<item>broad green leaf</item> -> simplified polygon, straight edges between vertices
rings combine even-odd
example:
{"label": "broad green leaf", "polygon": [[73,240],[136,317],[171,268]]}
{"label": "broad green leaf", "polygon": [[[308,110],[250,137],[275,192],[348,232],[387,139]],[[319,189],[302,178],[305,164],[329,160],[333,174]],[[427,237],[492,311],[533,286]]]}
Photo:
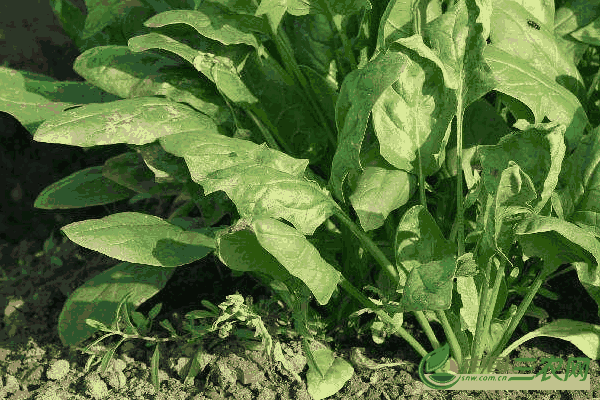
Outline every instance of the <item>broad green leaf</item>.
{"label": "broad green leaf", "polygon": [[[413,35],[413,6],[414,2],[401,0],[391,0],[387,5],[386,9],[381,18],[379,28],[377,40],[377,49],[384,49],[391,43],[400,38],[405,38]],[[420,11],[423,19],[423,23],[431,21],[441,15],[441,4],[438,2],[419,2]]]}
{"label": "broad green leaf", "polygon": [[119,99],[85,82],[62,82],[46,76],[29,72],[19,71],[4,67],[0,67],[0,83],[3,89],[0,95],[0,110],[13,115],[32,135],[42,122],[58,115],[66,108],[78,104],[111,102]]}
{"label": "broad green leaf", "polygon": [[217,127],[210,117],[197,112],[184,104],[176,103],[167,99],[150,97],[145,97],[100,104],[93,104],[66,111],[59,115],[44,122],[38,129],[33,139],[42,142],[65,144],[83,147],[122,143],[127,143],[140,145],[150,143],[160,137],[172,135],[176,133],[194,131],[200,136],[203,132],[217,131]]}
{"label": "broad green leaf", "polygon": [[494,228],[493,235],[495,244],[499,249],[506,250],[511,246],[514,240],[514,235],[512,229],[517,221],[535,213],[530,203],[538,197],[530,177],[522,171],[516,163],[509,161],[507,168],[503,170],[496,190],[496,197],[494,203],[493,224]]}
{"label": "broad green leaf", "polygon": [[141,155],[145,163],[154,174],[157,183],[178,181],[184,183],[188,181],[190,177],[187,167],[184,160],[169,153],[164,150],[158,141],[138,146],[136,145],[131,145],[137,153]]}
{"label": "broad green leaf", "polygon": [[507,357],[512,351],[525,342],[536,337],[546,336],[565,340],[570,342],[583,352],[589,359],[596,360],[600,359],[600,326],[588,323],[566,319],[560,319],[551,322],[525,335],[514,342],[504,350],[500,357]]}
{"label": "broad green leaf", "polygon": [[528,218],[522,221],[516,226],[515,233],[525,255],[529,257],[536,256],[542,258],[547,274],[551,273],[562,264],[574,262],[583,262],[594,265],[597,269],[600,259],[600,242],[593,234],[569,222],[556,218],[537,215]]}
{"label": "broad green leaf", "polygon": [[478,316],[480,299],[474,279],[472,276],[467,277],[457,276],[456,287],[457,292],[460,294],[460,298],[462,305],[460,309],[460,314],[461,330],[469,330],[474,335],[476,330],[477,316]]}
{"label": "broad green leaf", "polygon": [[162,95],[176,102],[184,102],[214,119],[217,124],[221,124],[230,119],[230,113],[225,103],[208,81],[202,81],[194,70],[186,67],[179,62],[167,57],[149,52],[139,53],[134,53],[126,46],[100,46],[86,51],[78,57],[74,64],[74,70],[92,84],[110,93],[123,98],[129,98]]}
{"label": "broad green leaf", "polygon": [[504,51],[493,46],[486,46],[484,55],[486,62],[492,70],[497,82],[495,89],[511,96],[526,104],[533,113],[536,123],[540,123],[546,117],[555,123],[559,123],[566,126],[565,136],[568,154],[573,150],[581,137],[588,122],[587,116],[576,96],[568,90],[536,69],[527,62],[514,58],[513,53]]}
{"label": "broad green leaf", "polygon": [[[512,60],[510,64],[515,67],[524,65],[536,71],[537,78],[547,83],[554,82],[564,87],[576,96],[582,101],[586,99],[583,80],[573,60],[565,56],[559,49],[554,31],[554,15],[548,16],[549,20],[545,23],[540,19],[545,17],[538,13],[540,20],[527,9],[527,2],[518,2],[505,0],[494,3],[493,11],[490,20],[490,36],[491,46],[508,54]],[[538,119],[538,112],[546,112],[552,102],[544,100],[543,109],[532,109],[536,117],[536,121],[541,122],[543,115]],[[513,94],[520,92],[523,81],[517,86],[504,93],[521,99]],[[505,65],[502,70],[496,70],[509,78],[510,69]],[[540,29],[534,29],[527,24],[529,20],[536,21]],[[504,85],[513,86],[509,81],[502,81]],[[541,92],[537,91],[540,100],[546,96],[539,96]],[[540,89],[548,87],[545,83]],[[557,120],[547,115],[553,121]],[[566,121],[561,121],[567,126]],[[495,70],[495,66],[489,65]]]}
{"label": "broad green leaf", "polygon": [[340,273],[323,259],[314,246],[313,247],[303,234],[283,223],[270,218],[260,218],[253,221],[252,227],[261,246],[274,256],[286,269],[289,273],[304,282],[321,305],[327,304],[340,279]]}
{"label": "broad green leaf", "polygon": [[183,43],[164,35],[153,32],[146,34],[137,36],[129,39],[128,44],[129,49],[135,53],[151,49],[162,49],[176,54],[185,60],[190,64],[193,65],[194,59],[199,51]]}
{"label": "broad green leaf", "polygon": [[[559,191],[561,203],[564,208],[564,218],[596,236],[600,237],[600,141],[600,130],[595,128],[591,134],[583,137],[576,150],[564,163],[564,174],[560,174],[563,186]],[[572,263],[576,268],[579,280],[596,303],[600,305],[600,270],[596,264],[585,262]]]}
{"label": "broad green leaf", "polygon": [[261,19],[246,15],[239,15],[228,12],[227,9],[215,3],[205,2],[194,10],[171,10],[154,16],[145,22],[145,26],[154,28],[174,24],[185,24],[191,26],[200,34],[206,37],[220,42],[225,45],[238,44],[246,44],[258,48],[259,44],[255,37],[251,32],[254,31],[261,32],[265,34],[269,33],[268,28],[263,23]]}
{"label": "broad green leaf", "polygon": [[416,185],[415,176],[402,170],[390,170],[382,168],[372,167],[366,167],[360,177],[356,189],[350,197],[351,203],[359,218],[362,228],[366,231],[374,230],[382,226],[389,213],[407,203],[410,197],[414,194]]}
{"label": "broad green leaf", "polygon": [[[395,240],[396,261],[397,265],[402,265],[406,270],[410,271],[414,268],[438,260],[442,260],[456,254],[455,244],[445,239],[440,229],[427,209],[420,205],[418,205],[409,209],[403,216],[397,228]],[[404,273],[402,268],[399,271],[400,278],[398,284],[399,289],[405,285],[407,277]]]}
{"label": "broad green leaf", "polygon": [[[308,68],[320,76],[327,77],[337,80],[336,74],[337,70],[343,70],[351,65],[345,65],[341,66],[337,64],[340,57],[336,57],[336,51],[343,55],[343,49],[339,48],[338,35],[335,29],[324,14],[312,14],[288,19],[283,21],[282,28],[285,32],[294,32],[294,34],[288,34],[290,42],[294,50],[294,56],[301,68]],[[340,61],[347,63],[349,61],[341,59]],[[309,78],[303,69],[302,71],[308,79]]]}
{"label": "broad green leaf", "polygon": [[266,14],[268,18],[272,31],[272,32],[276,33],[282,18],[286,12],[295,16],[307,15],[309,13],[311,4],[301,0],[262,0],[254,15],[258,16]]}
{"label": "broad green leaf", "polygon": [[102,176],[127,188],[135,191],[139,193],[159,193],[164,196],[171,195],[178,195],[182,190],[182,184],[178,183],[157,183],[151,170],[145,165],[142,157],[134,152],[127,152],[107,160],[102,168]]}
{"label": "broad green leaf", "polygon": [[242,82],[239,76],[249,52],[246,45],[236,45],[224,46],[206,39],[202,40],[191,38],[195,48],[164,35],[156,33],[150,33],[131,38],[128,43],[129,48],[134,52],[138,52],[150,49],[162,49],[177,54],[193,66],[216,85],[219,90],[232,101],[251,104],[257,101]]}
{"label": "broad green leaf", "polygon": [[401,303],[405,311],[444,310],[450,308],[452,300],[452,294],[455,265],[455,256],[451,255],[443,259],[429,262],[425,264],[421,264],[412,269],[407,279]]}
{"label": "broad green leaf", "polygon": [[246,86],[242,80],[231,59],[226,57],[216,56],[211,53],[206,53],[198,52],[192,63],[194,67],[208,78],[213,81],[219,90],[234,103],[241,103],[252,104],[259,101]]}
{"label": "broad green leaf", "polygon": [[132,197],[136,192],[114,181],[103,176],[103,166],[91,167],[74,173],[47,187],[39,194],[34,203],[34,207],[42,209],[66,209],[88,207],[99,205],[108,204]]}
{"label": "broad green leaf", "polygon": [[354,374],[354,368],[347,362],[339,357],[335,357],[332,351],[326,348],[322,348],[313,351],[314,358],[318,364],[321,371],[325,371],[325,375],[323,378],[314,368],[309,368],[307,375],[307,385],[309,394],[316,400],[324,399],[337,393]]}
{"label": "broad green leaf", "polygon": [[271,253],[267,251],[262,247],[255,234],[248,229],[234,230],[242,228],[232,228],[233,232],[222,235],[217,238],[217,255],[222,262],[234,271],[251,272],[256,272],[264,274],[274,279],[284,282],[289,279],[290,274]]}
{"label": "broad green leaf", "polygon": [[312,235],[317,227],[330,216],[337,205],[326,191],[313,182],[302,177],[308,160],[298,160],[278,151],[246,141],[213,134],[206,134],[202,136],[190,134],[179,134],[159,139],[165,150],[179,157],[184,157],[193,180],[203,186],[206,194],[222,189],[235,204],[241,217],[266,216],[286,219],[305,235]]}
{"label": "broad green leaf", "polygon": [[133,212],[125,212],[110,215],[100,219],[93,219],[75,222],[65,226],[61,229],[69,239],[83,247],[100,252],[111,257],[124,261],[164,267],[173,267],[183,265],[200,259],[204,257],[215,248],[215,241],[210,237],[198,232],[184,230],[156,216]]}
{"label": "broad green leaf", "polygon": [[[480,19],[474,20],[475,13],[468,10],[465,1],[459,1],[450,5],[447,11],[424,26],[424,38],[417,34],[412,37],[404,39],[400,39],[396,41],[415,51],[421,56],[435,63],[440,69],[444,79],[444,85],[449,88],[457,90],[456,96],[462,98],[463,107],[465,108],[494,88],[494,81],[486,64],[482,54],[486,46],[483,34],[485,27]],[[491,11],[491,3],[477,3],[480,15]]]}
{"label": "broad green leaf", "polygon": [[336,106],[336,123],[338,130],[338,145],[333,160],[330,184],[333,192],[338,199],[344,199],[342,185],[349,172],[361,171],[360,158],[360,149],[364,136],[369,116],[374,105],[385,90],[395,82],[399,74],[403,69],[408,58],[395,47],[388,52],[382,53],[368,63],[364,68],[353,71],[346,76],[342,85]]}
{"label": "broad green leaf", "polygon": [[73,292],[65,303],[58,320],[58,330],[61,341],[66,346],[76,346],[93,335],[98,330],[86,325],[85,320],[90,319],[96,320],[107,326],[113,322],[122,299],[132,292],[127,302],[135,308],[153,296],[165,286],[174,269],[127,263],[123,262],[105,271],[89,280]]}
{"label": "broad green leaf", "polygon": [[583,137],[574,153],[567,158],[563,165],[563,174],[558,178],[562,187],[558,191],[564,212],[564,218],[591,232],[600,238],[600,129],[596,128],[591,134]]}
{"label": "broad green leaf", "polygon": [[380,145],[381,155],[396,168],[418,175],[420,163],[423,176],[430,176],[439,170],[443,161],[445,147],[449,138],[450,131],[448,128],[456,110],[455,96],[452,91],[444,87],[436,78],[439,74],[438,69],[430,63],[421,65],[409,59],[398,76],[398,81],[386,89],[373,108],[373,123]]}
{"label": "broad green leaf", "polygon": [[508,166],[510,161],[515,162],[531,180],[538,195],[536,204],[532,204],[536,213],[544,207],[556,186],[565,152],[564,135],[564,127],[555,123],[528,126],[526,130],[508,135],[502,138],[497,145],[481,146],[478,150],[483,169],[482,176],[486,189],[490,193],[496,193],[501,177],[501,172]]}

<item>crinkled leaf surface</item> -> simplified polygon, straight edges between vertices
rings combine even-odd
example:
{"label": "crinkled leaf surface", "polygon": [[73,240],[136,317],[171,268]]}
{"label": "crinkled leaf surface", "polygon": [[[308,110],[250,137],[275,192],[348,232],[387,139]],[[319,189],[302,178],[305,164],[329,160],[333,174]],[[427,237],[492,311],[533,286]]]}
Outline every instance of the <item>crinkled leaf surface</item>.
{"label": "crinkled leaf surface", "polygon": [[166,268],[122,262],[94,277],[74,291],[64,305],[58,320],[58,330],[62,343],[66,346],[74,346],[91,337],[98,330],[84,323],[87,318],[96,320],[109,327],[113,323],[119,305],[123,298],[131,293],[127,305],[133,308],[138,306],[153,296],[164,287],[175,268]]}
{"label": "crinkled leaf surface", "polygon": [[198,130],[198,134],[203,131],[216,131],[217,127],[210,117],[197,112],[188,106],[162,98],[145,97],[100,104],[93,104],[66,111],[59,115],[44,122],[38,129],[33,140],[44,142],[65,144],[83,147],[121,143],[127,143],[140,145],[150,143],[161,137],[183,132]]}
{"label": "crinkled leaf surface", "polygon": [[0,82],[2,89],[0,96],[0,110],[9,113],[19,120],[29,132],[33,134],[42,122],[58,115],[66,108],[78,104],[111,102],[119,98],[103,91],[85,82],[62,82],[46,76],[29,72],[19,71],[4,67],[0,67]]}
{"label": "crinkled leaf surface", "polygon": [[103,166],[98,167],[92,167],[78,171],[45,188],[38,196],[35,201],[34,207],[42,209],[67,209],[87,207],[98,205],[108,204],[134,196],[137,192],[103,176]]}
{"label": "crinkled leaf surface", "polygon": [[156,216],[133,212],[125,212],[110,215],[100,219],[93,219],[71,223],[61,229],[69,239],[83,247],[94,250],[119,260],[156,266],[173,267],[187,264],[202,258],[215,248],[215,240],[199,232],[187,231]]}
{"label": "crinkled leaf surface", "polygon": [[444,310],[450,308],[452,300],[452,293],[455,265],[455,256],[451,255],[442,259],[419,265],[411,270],[404,288],[404,294],[401,303],[405,311]]}
{"label": "crinkled leaf surface", "polygon": [[337,205],[324,189],[303,177],[304,171],[307,165],[307,160],[297,160],[285,154],[251,142],[214,134],[195,135],[191,134],[180,134],[162,138],[160,142],[166,151],[185,159],[193,180],[202,185],[207,194],[222,189],[235,204],[241,217],[270,216],[274,218],[283,218],[290,222],[305,235],[312,235],[317,227],[329,216]]}
{"label": "crinkled leaf surface", "polygon": [[129,98],[162,95],[176,102],[184,102],[214,119],[217,124],[225,123],[230,117],[230,113],[223,99],[216,93],[207,80],[200,79],[194,70],[185,66],[180,62],[164,56],[148,52],[140,53],[134,53],[126,46],[100,46],[86,51],[78,57],[74,64],[74,70],[92,84],[108,92],[123,98]]}
{"label": "crinkled leaf surface", "polygon": [[341,274],[332,266],[324,260],[316,249],[305,237],[302,233],[284,223],[271,218],[260,218],[253,221],[252,226],[260,245],[275,257],[286,269],[291,275],[295,276],[304,282],[321,305],[327,304],[340,279]]}

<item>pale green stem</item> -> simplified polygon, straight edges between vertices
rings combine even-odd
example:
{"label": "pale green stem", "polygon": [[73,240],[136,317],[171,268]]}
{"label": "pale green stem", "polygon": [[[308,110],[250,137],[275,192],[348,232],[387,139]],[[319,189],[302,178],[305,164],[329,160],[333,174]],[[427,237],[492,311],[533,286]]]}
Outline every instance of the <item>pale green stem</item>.
{"label": "pale green stem", "polygon": [[[471,358],[474,360],[481,360],[483,353],[483,337],[486,332],[484,328],[487,314],[486,311],[489,307],[490,303],[488,299],[489,294],[489,279],[491,275],[491,264],[493,261],[493,257],[490,257],[486,267],[479,306],[477,323],[474,338],[472,345]],[[478,367],[475,363],[471,363],[469,370],[469,373],[474,373]],[[495,307],[492,307],[492,314]]]}
{"label": "pale green stem", "polygon": [[413,314],[423,329],[431,344],[434,349],[437,349],[440,345],[439,341],[435,335],[433,331],[429,322],[422,311],[414,311]]}
{"label": "pale green stem", "polygon": [[388,275],[392,282],[398,282],[398,274],[394,266],[387,258],[375,243],[367,236],[363,230],[359,227],[349,218],[346,215],[340,208],[334,208],[334,214],[340,221],[343,224],[356,236],[367,251],[369,252]]}
{"label": "pale green stem", "polygon": [[519,306],[514,316],[512,317],[508,327],[504,332],[502,337],[491,353],[487,356],[485,365],[485,367],[481,369],[485,373],[489,373],[493,365],[495,360],[502,351],[503,351],[519,323],[525,314],[538,291],[548,274],[543,268],[538,275],[531,286],[529,291]]}
{"label": "pale green stem", "polygon": [[435,313],[441,323],[445,333],[453,355],[457,364],[462,366],[462,351],[452,328],[448,321],[444,310],[436,310]]}
{"label": "pale green stem", "polygon": [[345,290],[365,307],[373,311],[385,323],[391,325],[394,329],[394,333],[406,340],[417,353],[423,357],[428,353],[416,339],[398,323],[394,320],[383,310],[375,304],[363,294],[347,280],[342,276],[339,285]]}

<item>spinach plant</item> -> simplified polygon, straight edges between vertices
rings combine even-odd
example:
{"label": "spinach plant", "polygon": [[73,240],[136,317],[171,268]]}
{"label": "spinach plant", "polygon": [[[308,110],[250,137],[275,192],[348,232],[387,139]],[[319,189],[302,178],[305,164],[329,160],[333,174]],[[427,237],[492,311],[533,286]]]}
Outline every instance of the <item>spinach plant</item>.
{"label": "spinach plant", "polygon": [[[17,116],[38,141],[84,147],[126,143],[131,151],[114,156],[102,166],[84,169],[44,189],[34,206],[47,209],[86,207],[128,199],[175,198],[176,207],[167,218],[131,211],[69,224],[61,229],[72,242],[123,261],[72,293],[59,319],[60,336],[66,345],[78,345],[99,330],[130,336],[134,330],[107,329],[123,304],[135,307],[159,291],[176,268],[214,253],[231,270],[254,275],[289,307],[309,362],[308,387],[314,398],[324,398],[338,391],[353,374],[352,366],[317,340],[311,317],[319,313],[326,315],[329,329],[353,322],[370,331],[378,344],[391,334],[404,338],[421,357],[445,341],[462,372],[491,372],[495,358],[536,336],[553,336],[575,343],[589,358],[599,359],[599,327],[571,320],[555,320],[507,345],[524,315],[548,316],[531,302],[537,294],[555,296],[541,285],[568,269],[576,269],[580,281],[595,301],[600,302],[599,186],[600,134],[588,121],[589,99],[598,79],[587,91],[577,67],[591,33],[576,35],[577,26],[554,28],[554,8],[542,1],[522,4],[506,0],[409,1],[325,0],[277,2],[269,0],[141,1],[142,6],[128,8],[123,1],[86,0],[87,16],[65,0],[54,0],[53,8],[82,52],[73,67],[87,82],[56,82],[44,77],[1,68],[6,110]],[[413,314],[430,342],[420,343],[403,326],[404,314]],[[446,336],[438,339],[430,324],[439,322]],[[133,320],[145,328],[149,322],[135,313]],[[360,315],[373,314],[367,325],[360,325]],[[153,366],[158,365],[159,343],[155,343]],[[561,41],[569,32],[581,42]],[[233,225],[221,225],[224,216],[232,217]],[[466,359],[482,359],[482,363],[464,363]]]}

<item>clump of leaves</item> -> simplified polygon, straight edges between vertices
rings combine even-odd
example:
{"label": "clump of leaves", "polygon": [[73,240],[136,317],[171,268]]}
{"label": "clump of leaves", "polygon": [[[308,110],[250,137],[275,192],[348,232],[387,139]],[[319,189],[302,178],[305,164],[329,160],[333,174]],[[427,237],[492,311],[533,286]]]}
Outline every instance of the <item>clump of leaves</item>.
{"label": "clump of leaves", "polygon": [[[34,135],[34,140],[87,147],[124,143],[131,149],[97,166],[69,176],[42,191],[34,205],[42,209],[74,208],[149,197],[174,198],[178,206],[164,218],[136,211],[70,224],[61,229],[73,242],[123,261],[78,289],[65,304],[59,322],[59,333],[66,346],[79,343],[110,323],[129,292],[129,305],[137,306],[163,288],[173,269],[214,253],[232,272],[253,274],[289,308],[309,362],[308,385],[311,395],[319,400],[337,392],[353,374],[352,367],[317,339],[312,316],[323,313],[332,331],[356,312],[374,316],[367,326],[377,343],[394,334],[403,338],[423,357],[429,352],[403,326],[406,312],[414,315],[433,349],[448,349],[462,372],[490,372],[495,358],[534,336],[554,336],[573,342],[590,358],[600,358],[597,326],[571,320],[555,320],[507,345],[524,315],[547,316],[531,304],[544,283],[570,264],[595,302],[600,303],[598,199],[600,130],[591,127],[585,110],[591,107],[577,64],[593,32],[573,26],[556,32],[548,6],[529,7],[509,0],[490,2],[443,1],[389,2],[318,0],[308,3],[189,1],[179,5],[160,1],[120,14],[89,3],[86,17],[64,0],[55,10],[83,52],[73,67],[87,82],[62,84],[39,76],[0,68],[0,79],[9,88],[6,106]],[[433,333],[432,321],[443,326],[446,345]],[[226,306],[231,319],[241,310],[235,302]],[[92,319],[102,324],[80,330],[83,321]],[[461,362],[469,358],[485,359],[479,366]],[[577,37],[581,52],[565,47]],[[224,319],[218,330],[226,335],[230,326]],[[127,5],[115,0],[115,9],[127,11]],[[456,182],[444,191],[440,182]],[[141,25],[132,15],[147,16]],[[596,78],[587,92],[596,91]]]}

